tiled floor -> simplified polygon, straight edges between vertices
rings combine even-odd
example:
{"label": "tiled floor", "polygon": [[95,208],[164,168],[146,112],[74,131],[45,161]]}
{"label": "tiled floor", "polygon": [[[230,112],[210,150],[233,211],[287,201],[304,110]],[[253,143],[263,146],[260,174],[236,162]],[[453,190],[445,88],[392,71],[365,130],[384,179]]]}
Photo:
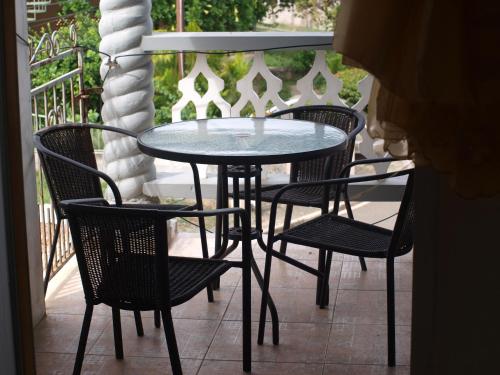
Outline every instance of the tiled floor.
{"label": "tiled floor", "polygon": [[[272,276],[272,292],[280,317],[280,346],[272,346],[269,322],[264,346],[256,345],[256,333],[260,291],[254,282],[252,291],[253,357],[252,373],[260,375],[380,375],[384,374],[409,375],[412,258],[409,254],[397,260],[396,273],[397,368],[391,369],[386,366],[386,324],[385,263],[379,260],[368,260],[368,272],[361,272],[356,258],[335,254],[330,283],[330,307],[320,310],[314,303],[315,281],[314,277],[279,261],[273,261]],[[221,280],[221,289],[215,293],[215,302],[208,303],[204,291],[190,301],[173,309],[174,323],[184,374],[215,375],[243,374],[241,363],[241,304],[240,271],[236,269],[228,272]],[[143,313],[144,337],[137,337],[132,314],[122,313],[122,324],[125,360],[115,360],[110,308],[99,306],[94,312],[83,369],[83,374],[171,374],[163,330],[154,328],[151,313]],[[85,306],[77,269],[73,259],[51,284],[47,300],[47,316],[35,330],[38,374],[71,374]],[[397,205],[392,203],[372,203],[357,209],[356,214],[365,221],[372,222],[388,216],[397,210]],[[175,245],[175,252],[191,255],[200,253],[197,239],[192,235],[181,234]],[[315,250],[297,246],[290,246],[289,253],[311,265],[315,264]],[[255,247],[254,254],[260,267],[263,267],[263,252]],[[393,219],[380,224],[390,228],[393,223]]]}

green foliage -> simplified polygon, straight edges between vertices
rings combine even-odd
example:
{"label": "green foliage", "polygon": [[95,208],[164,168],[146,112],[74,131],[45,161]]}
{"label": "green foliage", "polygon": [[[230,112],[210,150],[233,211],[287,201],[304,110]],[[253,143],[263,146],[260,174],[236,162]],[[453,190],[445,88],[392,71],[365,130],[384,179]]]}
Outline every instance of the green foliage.
{"label": "green foliage", "polygon": [[324,30],[334,30],[336,18],[340,5],[340,0],[286,0],[281,7],[289,7],[294,5],[297,14],[310,17],[314,26],[319,29]]}
{"label": "green foliage", "polygon": [[61,14],[64,15],[83,12],[90,12],[94,13],[95,9],[93,5],[87,0],[58,0],[61,7]]}
{"label": "green foliage", "polygon": [[265,55],[265,62],[271,69],[278,70],[281,68],[287,69],[289,72],[299,74],[305,74],[309,70],[312,65],[314,61],[315,55],[315,51],[300,51],[286,52],[281,51],[277,52],[267,52]]}
{"label": "green foliage", "polygon": [[[276,0],[267,1],[257,0],[185,0],[184,4],[185,10],[185,19],[186,23],[194,22],[204,31],[242,31],[253,30],[258,22],[264,18],[268,11],[278,4]],[[176,19],[176,0],[153,0],[151,14],[155,27],[165,29],[171,31],[175,29]]]}
{"label": "green foliage", "polygon": [[[153,56],[153,60],[155,67],[155,96],[154,101],[156,110],[155,119],[155,123],[160,124],[172,121],[171,112],[172,107],[181,97],[181,93],[177,90],[178,80],[178,70],[177,59],[175,55]],[[236,103],[240,95],[236,90],[236,82],[245,76],[250,67],[247,57],[243,54],[229,55],[231,56],[219,55],[210,55],[208,58],[209,65],[214,72],[225,81],[225,88],[221,94],[224,99],[232,104]],[[195,54],[185,54],[185,74],[188,74],[194,65],[196,56]],[[197,79],[195,83],[196,90],[200,93],[206,92],[208,88],[208,82],[204,79]],[[214,117],[221,116],[218,108],[214,106],[210,106],[207,113],[208,117]],[[195,109],[191,107],[183,113],[185,119],[192,119],[196,117]]]}
{"label": "green foliage", "polygon": [[339,95],[346,103],[347,105],[351,106],[358,102],[360,98],[360,94],[357,89],[357,85],[360,80],[364,78],[368,74],[364,70],[356,68],[350,68],[341,71],[337,73],[337,77],[343,81],[343,87]]}
{"label": "green foliage", "polygon": [[[186,0],[186,31],[237,30],[251,30],[260,19],[271,9],[276,9],[277,1],[237,0]],[[154,78],[155,93],[154,100],[156,111],[155,124],[172,122],[171,112],[172,106],[180,99],[181,95],[177,88],[179,76],[176,55],[157,55],[152,58],[155,67]],[[295,86],[297,80],[306,75],[314,61],[315,51],[278,51],[265,53],[265,59],[272,72],[283,80],[283,88],[280,94],[285,101],[297,93]],[[228,55],[212,55],[207,59],[213,71],[225,81],[225,88],[222,93],[223,98],[231,104],[235,104],[240,96],[236,89],[236,82],[244,77],[250,68],[251,62],[249,55],[241,54]],[[78,44],[98,49],[100,41],[98,26],[99,12],[84,0],[61,0],[63,14],[74,14],[73,21],[77,25]],[[357,82],[367,74],[359,69],[350,69],[342,64],[342,55],[330,51],[327,55],[327,63],[332,72],[345,82],[341,95],[348,105],[354,104],[359,98]],[[35,70],[32,76],[33,87],[46,82],[76,67],[76,58],[62,60]],[[156,25],[163,25],[166,32],[175,28],[175,0],[153,0],[152,15]],[[85,50],[85,88],[102,87],[99,69],[101,60],[98,52]],[[99,122],[101,103],[99,94],[93,94],[90,98],[88,118],[92,122]],[[70,21],[64,20],[59,23],[60,46],[71,46],[68,35]],[[185,75],[191,70],[195,60],[195,54],[185,54]],[[306,0],[289,0],[280,2],[281,8],[295,3],[297,7],[306,5]],[[208,87],[205,79],[197,79],[196,84],[197,92],[205,93]],[[186,119],[196,117],[194,108],[191,104],[183,113]],[[208,110],[208,117],[220,116],[219,110],[212,104]],[[333,9],[328,8],[327,12],[335,12],[338,7],[337,2],[333,0]],[[251,115],[253,111],[250,107],[242,111],[242,115]],[[265,83],[256,81],[257,90],[264,88]],[[100,148],[100,138],[96,136],[96,148]],[[318,80],[316,86],[325,85],[324,80]],[[39,38],[41,33],[34,33],[34,39]],[[43,32],[52,32],[48,26]]]}
{"label": "green foliage", "polygon": [[[88,2],[81,0],[64,0],[62,3],[63,14],[75,12],[72,19],[68,18],[62,19],[58,23],[56,28],[59,36],[59,43],[61,51],[72,47],[73,43],[70,39],[69,33],[70,23],[75,24],[78,37],[77,42],[79,46],[89,47],[94,50],[84,48],[83,52],[84,62],[84,88],[90,88],[101,87],[102,85],[99,71],[101,60],[100,56],[97,50],[100,42],[100,38],[98,30],[98,11],[90,6]],[[31,77],[32,87],[36,87],[78,67],[76,56],[71,56],[54,62],[34,70]],[[53,31],[50,24],[38,31],[30,30],[30,36],[34,41],[38,41],[44,33],[52,33]],[[90,96],[89,107],[95,110],[100,110],[100,96],[95,94]],[[98,112],[94,111],[92,114],[92,118],[95,122],[99,121]],[[74,83],[76,90],[77,84],[76,79]]]}

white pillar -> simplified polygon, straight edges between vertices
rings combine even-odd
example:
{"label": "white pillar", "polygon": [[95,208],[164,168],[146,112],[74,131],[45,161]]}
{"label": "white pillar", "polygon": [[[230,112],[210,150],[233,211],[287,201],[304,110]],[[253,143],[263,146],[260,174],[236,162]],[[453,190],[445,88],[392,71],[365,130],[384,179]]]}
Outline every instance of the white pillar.
{"label": "white pillar", "polygon": [[[153,126],[154,110],[153,97],[154,93],[153,78],[153,66],[150,56],[138,56],[117,58],[118,65],[110,68],[107,57],[103,55],[100,72],[104,80],[102,98],[103,102],[102,115],[104,124],[127,129],[134,132],[138,132]],[[142,53],[141,40],[143,35],[150,35],[152,31],[152,21],[150,16],[151,0],[100,0],[101,19],[99,26],[99,31],[102,38],[99,49],[104,52],[110,54],[114,58],[121,55]],[[135,139],[114,133],[105,132],[104,137],[105,146],[104,151],[104,160],[106,164],[106,172],[117,184],[124,200],[139,199],[144,199],[142,192],[143,183],[154,179],[156,174],[153,159],[141,153],[137,147]]]}

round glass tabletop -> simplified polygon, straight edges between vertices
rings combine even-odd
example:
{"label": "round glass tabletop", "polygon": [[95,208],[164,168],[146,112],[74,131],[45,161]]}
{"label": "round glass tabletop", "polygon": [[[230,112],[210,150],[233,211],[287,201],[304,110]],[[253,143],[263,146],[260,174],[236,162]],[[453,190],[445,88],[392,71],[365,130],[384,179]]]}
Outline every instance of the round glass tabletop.
{"label": "round glass tabletop", "polygon": [[187,121],[164,125],[145,130],[137,139],[139,148],[145,153],[152,156],[177,161],[212,164],[267,164],[284,163],[311,159],[328,155],[333,151],[344,149],[346,145],[347,136],[345,132],[332,126],[307,121],[266,118],[223,118]]}

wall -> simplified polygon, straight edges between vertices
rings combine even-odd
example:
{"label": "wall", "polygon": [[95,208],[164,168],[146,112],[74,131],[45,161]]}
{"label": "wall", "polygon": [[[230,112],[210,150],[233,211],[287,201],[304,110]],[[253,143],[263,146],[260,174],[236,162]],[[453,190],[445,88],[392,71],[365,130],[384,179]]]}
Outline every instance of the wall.
{"label": "wall", "polygon": [[446,179],[427,169],[419,168],[417,175],[417,233],[414,254],[414,283],[412,355],[412,375],[469,375],[497,373],[500,350],[500,310],[498,300],[500,293],[500,196],[488,199],[466,200],[459,197],[448,186]]}
{"label": "wall", "polygon": [[[45,316],[45,306],[43,286],[42,261],[40,239],[40,222],[37,203],[35,166],[31,112],[32,114],[30,90],[31,86],[29,60],[29,50],[18,39],[18,71],[20,107],[21,135],[21,143],[23,155],[22,164],[24,183],[24,197],[26,209],[26,225],[29,230],[27,234],[27,238],[29,253],[30,286],[32,311],[33,315],[33,325],[35,325]],[[23,0],[16,0],[17,7],[16,16],[17,33],[26,39],[28,30],[25,9]]]}

